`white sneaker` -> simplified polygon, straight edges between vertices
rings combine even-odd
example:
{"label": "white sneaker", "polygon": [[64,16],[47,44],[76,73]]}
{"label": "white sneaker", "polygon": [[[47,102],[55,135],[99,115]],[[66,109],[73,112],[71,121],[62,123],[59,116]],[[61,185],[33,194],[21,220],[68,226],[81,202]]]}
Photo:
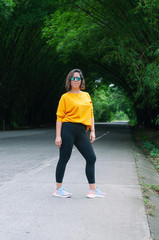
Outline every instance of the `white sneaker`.
{"label": "white sneaker", "polygon": [[72,196],[72,193],[67,192],[62,186],[57,190],[58,189],[56,189],[53,194],[53,196],[57,197],[68,198]]}
{"label": "white sneaker", "polygon": [[96,188],[96,190],[92,191],[94,190],[89,190],[88,194],[87,195],[88,198],[97,198],[95,197],[101,198],[105,197],[105,193],[100,190],[101,189]]}

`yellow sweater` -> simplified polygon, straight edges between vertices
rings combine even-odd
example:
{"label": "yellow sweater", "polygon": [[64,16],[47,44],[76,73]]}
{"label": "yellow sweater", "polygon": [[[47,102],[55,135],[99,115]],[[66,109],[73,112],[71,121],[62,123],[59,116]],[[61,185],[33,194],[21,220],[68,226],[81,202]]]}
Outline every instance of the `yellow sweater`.
{"label": "yellow sweater", "polygon": [[68,122],[81,123],[87,126],[87,131],[91,125],[91,118],[94,118],[93,111],[93,107],[90,95],[86,92],[81,91],[80,93],[76,93],[78,94],[68,92],[62,95],[60,100],[59,103],[57,111],[57,121]]}

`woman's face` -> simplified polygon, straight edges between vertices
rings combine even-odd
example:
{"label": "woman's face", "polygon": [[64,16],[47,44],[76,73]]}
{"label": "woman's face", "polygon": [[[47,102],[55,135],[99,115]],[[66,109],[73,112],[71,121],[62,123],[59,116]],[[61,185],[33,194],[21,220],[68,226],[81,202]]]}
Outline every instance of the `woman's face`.
{"label": "woman's face", "polygon": [[78,81],[77,78],[78,77],[80,77],[80,74],[77,72],[76,71],[73,75],[74,78],[75,76],[75,80],[73,82],[71,79],[71,89],[74,89],[79,90],[80,89],[81,81],[82,80]]}

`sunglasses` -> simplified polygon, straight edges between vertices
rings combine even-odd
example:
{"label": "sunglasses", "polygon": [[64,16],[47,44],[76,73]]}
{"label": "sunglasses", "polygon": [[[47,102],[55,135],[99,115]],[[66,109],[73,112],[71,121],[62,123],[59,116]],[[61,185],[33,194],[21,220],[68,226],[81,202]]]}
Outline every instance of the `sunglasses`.
{"label": "sunglasses", "polygon": [[75,81],[76,78],[78,82],[79,81],[81,80],[81,77],[73,77],[72,76],[71,81]]}

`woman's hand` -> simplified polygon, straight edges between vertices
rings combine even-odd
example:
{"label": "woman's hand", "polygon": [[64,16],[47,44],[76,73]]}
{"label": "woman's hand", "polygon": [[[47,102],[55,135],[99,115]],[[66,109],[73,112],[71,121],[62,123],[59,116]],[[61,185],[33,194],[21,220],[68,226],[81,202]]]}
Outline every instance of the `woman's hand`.
{"label": "woman's hand", "polygon": [[92,144],[95,140],[95,133],[96,132],[92,131],[90,133],[90,140]]}
{"label": "woman's hand", "polygon": [[61,136],[57,136],[59,137],[56,137],[55,141],[56,147],[57,145],[60,149],[62,144],[62,140]]}

